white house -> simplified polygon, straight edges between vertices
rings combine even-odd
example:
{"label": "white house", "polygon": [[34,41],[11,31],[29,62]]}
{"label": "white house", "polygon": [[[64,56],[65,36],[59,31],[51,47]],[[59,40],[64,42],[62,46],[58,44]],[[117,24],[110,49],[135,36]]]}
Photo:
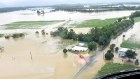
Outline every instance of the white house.
{"label": "white house", "polygon": [[74,46],[72,49],[72,51],[83,51],[83,52],[88,50],[88,48],[79,46]]}
{"label": "white house", "polygon": [[122,48],[118,51],[118,55],[122,57],[126,56],[125,55],[125,51],[126,52],[130,49],[126,48]]}

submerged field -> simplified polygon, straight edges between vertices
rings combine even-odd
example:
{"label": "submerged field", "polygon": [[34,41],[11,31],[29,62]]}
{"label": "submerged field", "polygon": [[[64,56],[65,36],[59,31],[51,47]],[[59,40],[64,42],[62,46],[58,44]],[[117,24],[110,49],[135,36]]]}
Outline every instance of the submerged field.
{"label": "submerged field", "polygon": [[97,77],[103,76],[107,74],[114,73],[126,70],[128,70],[132,69],[137,68],[136,66],[128,64],[124,64],[114,63],[108,63],[104,65],[99,72],[98,71]]}
{"label": "submerged field", "polygon": [[6,26],[6,29],[27,29],[40,28],[42,26],[54,24],[65,21],[63,20],[56,20],[52,21],[24,21],[14,22],[9,24],[3,25]]}
{"label": "submerged field", "polygon": [[90,27],[103,27],[114,23],[117,19],[118,18],[112,18],[110,19],[101,20],[99,19],[95,19],[87,20],[81,23],[82,24],[77,24],[76,26],[77,28]]}

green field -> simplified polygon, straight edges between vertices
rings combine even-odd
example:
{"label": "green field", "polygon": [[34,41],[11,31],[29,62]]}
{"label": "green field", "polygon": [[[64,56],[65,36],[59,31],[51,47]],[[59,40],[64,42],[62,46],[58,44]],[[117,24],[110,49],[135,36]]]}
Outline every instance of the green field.
{"label": "green field", "polygon": [[99,27],[100,28],[114,23],[117,19],[118,18],[114,18],[110,19],[107,19],[103,20],[97,19],[87,20],[81,23],[82,24],[78,24],[77,23],[76,28],[89,27]]}
{"label": "green field", "polygon": [[26,21],[14,22],[9,24],[3,25],[6,26],[6,29],[28,29],[39,28],[46,25],[49,25],[61,22],[65,21],[63,20],[57,20],[53,21]]}
{"label": "green field", "polygon": [[136,17],[135,20],[135,22],[140,22],[140,17]]}
{"label": "green field", "polygon": [[125,69],[125,71],[137,68],[139,68],[133,65],[127,64],[111,63],[106,63],[101,69],[98,73],[96,77],[100,77],[111,73],[116,73],[117,72],[124,71]]}
{"label": "green field", "polygon": [[124,41],[123,42],[121,45],[121,47],[134,49],[136,48],[140,48],[140,42],[133,39],[134,38],[129,38],[128,40]]}
{"label": "green field", "polygon": [[4,34],[0,34],[0,38],[4,36]]}

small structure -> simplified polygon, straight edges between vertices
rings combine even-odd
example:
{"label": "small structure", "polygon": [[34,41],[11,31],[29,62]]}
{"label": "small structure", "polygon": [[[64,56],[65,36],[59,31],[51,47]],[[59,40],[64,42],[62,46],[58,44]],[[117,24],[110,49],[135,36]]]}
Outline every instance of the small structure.
{"label": "small structure", "polygon": [[77,45],[83,47],[85,44],[84,43],[80,43]]}
{"label": "small structure", "polygon": [[79,46],[74,46],[72,49],[72,51],[76,51],[83,52],[88,50],[88,48]]}
{"label": "small structure", "polygon": [[130,49],[126,48],[121,48],[118,52],[118,53],[120,57],[124,57],[125,56],[125,52],[126,52]]}

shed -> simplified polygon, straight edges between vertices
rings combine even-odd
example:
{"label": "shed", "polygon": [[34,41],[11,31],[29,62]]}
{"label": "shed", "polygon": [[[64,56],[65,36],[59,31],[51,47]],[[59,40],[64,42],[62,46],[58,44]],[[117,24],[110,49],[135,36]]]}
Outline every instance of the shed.
{"label": "shed", "polygon": [[83,52],[88,50],[88,48],[79,46],[74,46],[72,49],[72,51],[83,51]]}

